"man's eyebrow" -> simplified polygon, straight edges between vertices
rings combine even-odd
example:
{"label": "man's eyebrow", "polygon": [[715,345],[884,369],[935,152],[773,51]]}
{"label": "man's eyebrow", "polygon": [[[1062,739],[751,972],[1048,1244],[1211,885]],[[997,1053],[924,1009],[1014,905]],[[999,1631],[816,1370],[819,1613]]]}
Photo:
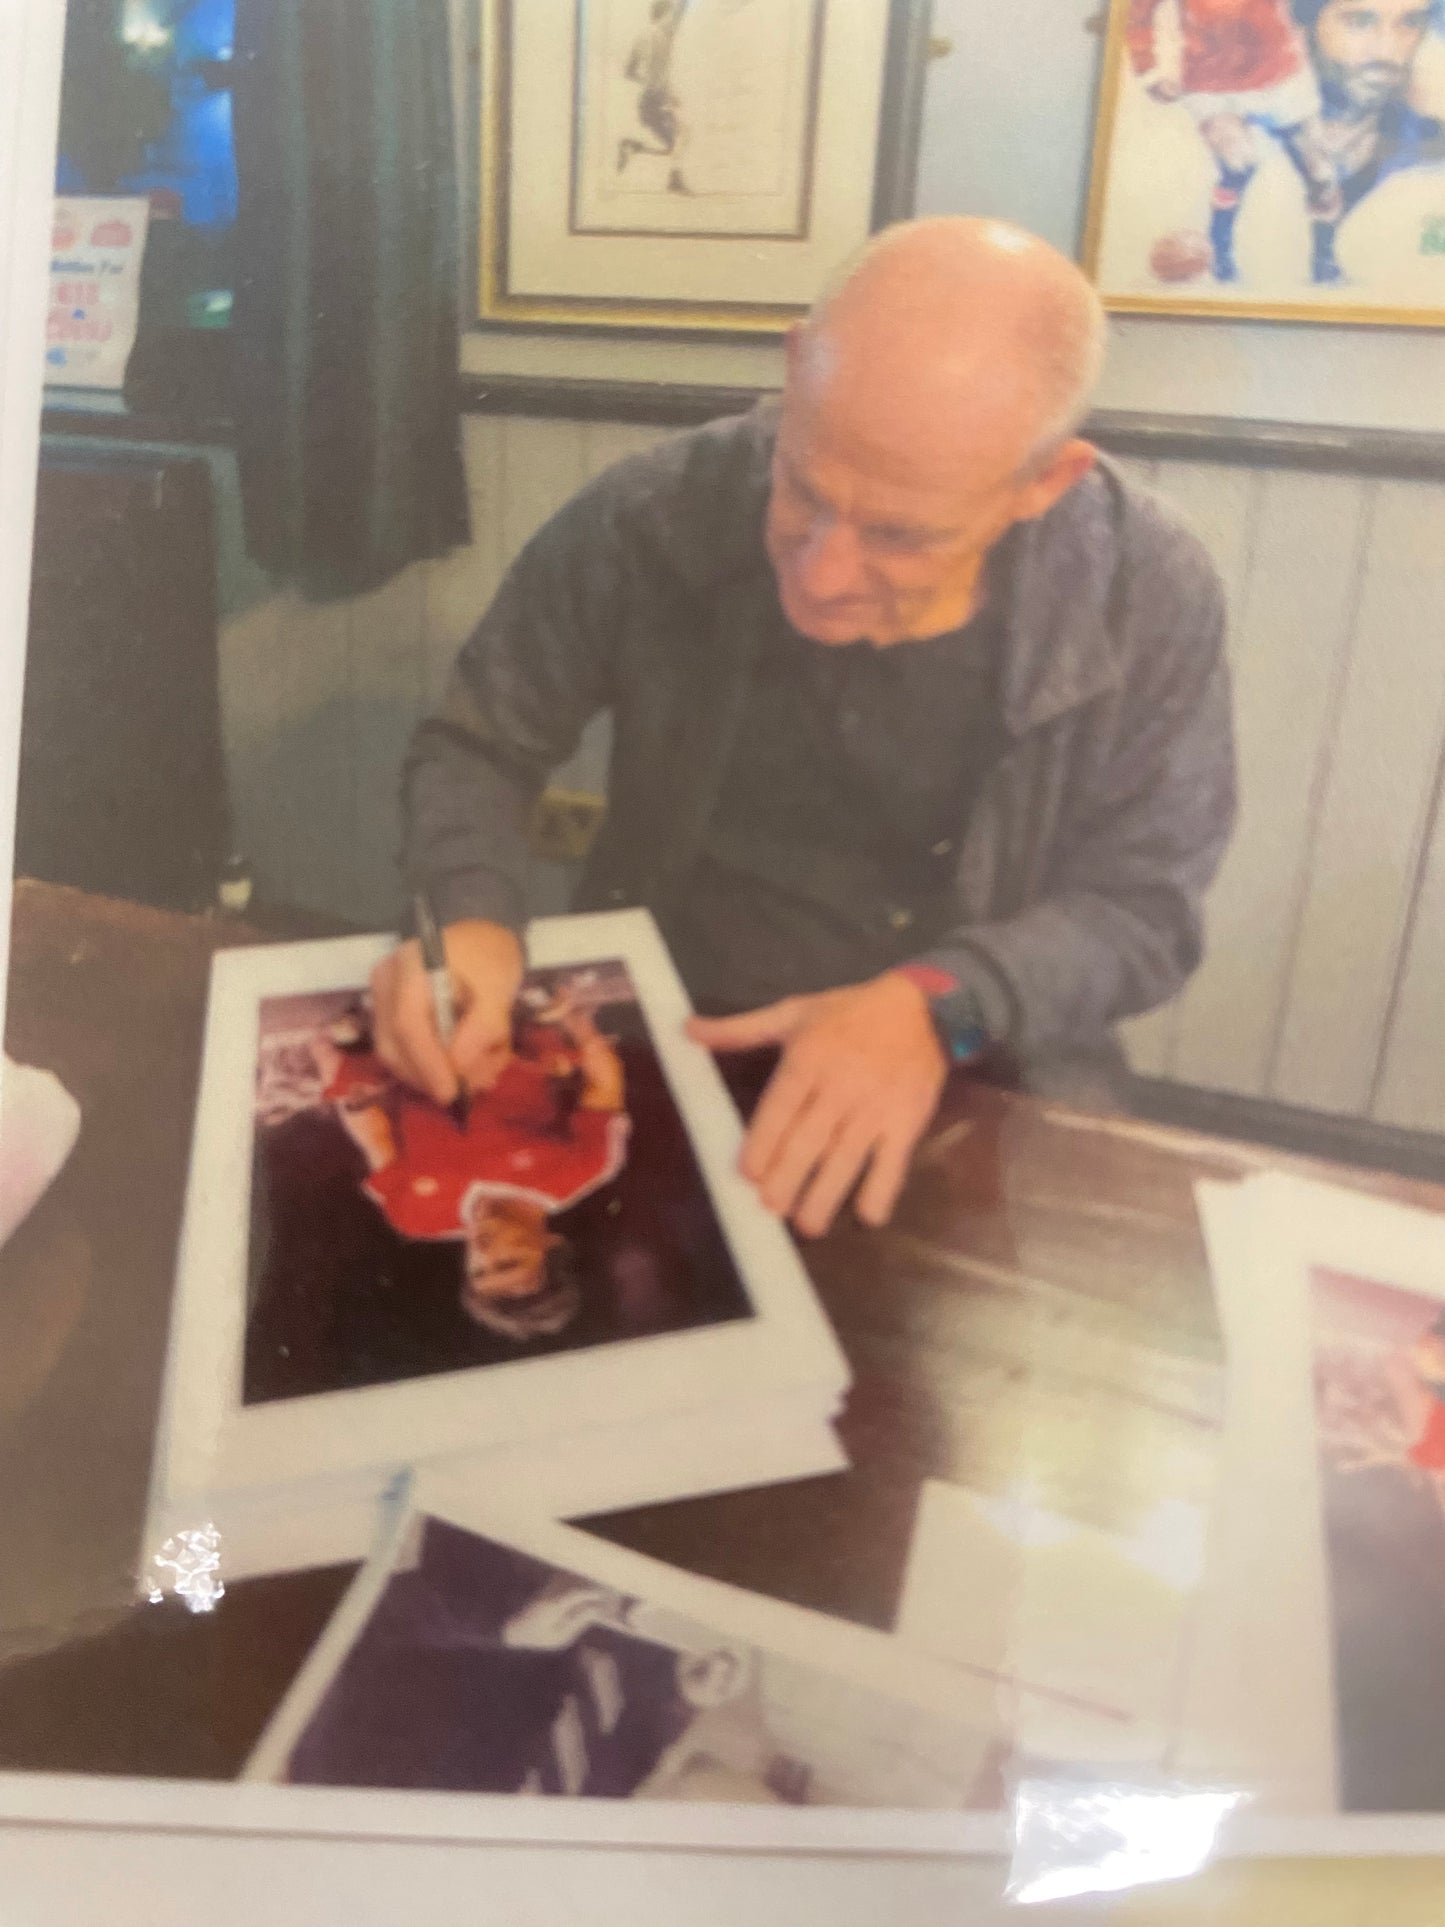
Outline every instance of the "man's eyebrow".
{"label": "man's eyebrow", "polygon": [[865,533],[889,537],[900,537],[925,542],[945,540],[954,532],[948,528],[905,521],[894,521],[884,518],[876,518],[862,525]]}

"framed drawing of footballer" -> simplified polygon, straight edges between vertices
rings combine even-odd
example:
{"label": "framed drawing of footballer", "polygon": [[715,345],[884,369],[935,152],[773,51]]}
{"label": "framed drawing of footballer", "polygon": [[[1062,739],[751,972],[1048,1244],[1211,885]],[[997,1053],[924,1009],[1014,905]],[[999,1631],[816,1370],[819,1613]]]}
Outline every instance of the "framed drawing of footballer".
{"label": "framed drawing of footballer", "polygon": [[1086,238],[1086,262],[1111,310],[1413,326],[1445,326],[1445,0],[1112,0]]}
{"label": "framed drawing of footballer", "polygon": [[927,36],[926,0],[532,0],[480,0],[478,319],[486,325],[776,334],[811,303],[828,273],[875,228],[910,211]]}

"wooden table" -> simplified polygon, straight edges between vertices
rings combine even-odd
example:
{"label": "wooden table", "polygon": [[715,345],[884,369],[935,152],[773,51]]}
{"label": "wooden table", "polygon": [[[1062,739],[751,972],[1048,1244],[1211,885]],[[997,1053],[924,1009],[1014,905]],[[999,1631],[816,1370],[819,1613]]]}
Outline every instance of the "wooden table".
{"label": "wooden table", "polygon": [[[1114,1119],[1095,1119],[961,1079],[949,1092],[893,1226],[879,1234],[846,1223],[804,1256],[851,1361],[855,1384],[840,1428],[854,1465],[842,1475],[653,1508],[590,1523],[606,1537],[695,1570],[880,1627],[892,1623],[921,1480],[936,1476],[996,1492],[1023,1478],[1041,1502],[1092,1524],[1118,1528],[1176,1490],[1177,1467],[1206,1452],[1221,1407],[1221,1352],[1191,1188],[1194,1180],[1287,1163],[1276,1155]],[[0,1389],[0,1767],[192,1776],[233,1774],[345,1585],[350,1568],[242,1584],[209,1616],[131,1601],[163,1356],[211,953],[255,933],[24,883],[16,889],[7,1049],[16,1058],[55,1070],[82,1105],[83,1133],[69,1167],[0,1261]],[[1362,1178],[1376,1187],[1411,1196],[1419,1188]]]}

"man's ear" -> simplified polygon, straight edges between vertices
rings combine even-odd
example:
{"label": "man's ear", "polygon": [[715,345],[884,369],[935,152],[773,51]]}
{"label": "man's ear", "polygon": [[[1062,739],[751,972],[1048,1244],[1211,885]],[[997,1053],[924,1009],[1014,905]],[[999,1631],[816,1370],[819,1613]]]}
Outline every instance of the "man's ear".
{"label": "man's ear", "polygon": [[1073,438],[1064,444],[1019,491],[1017,520],[1031,520],[1041,518],[1069,491],[1091,472],[1097,462],[1097,449],[1083,438]]}

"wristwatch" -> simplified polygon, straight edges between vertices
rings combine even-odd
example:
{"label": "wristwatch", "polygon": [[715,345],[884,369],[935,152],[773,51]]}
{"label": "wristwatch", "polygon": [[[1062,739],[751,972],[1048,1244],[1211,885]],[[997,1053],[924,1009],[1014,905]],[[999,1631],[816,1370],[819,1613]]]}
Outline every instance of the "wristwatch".
{"label": "wristwatch", "polygon": [[948,971],[930,964],[915,963],[898,966],[895,973],[908,979],[925,994],[935,1030],[947,1056],[955,1064],[963,1064],[977,1057],[992,1041],[984,1025],[980,1005],[974,992]]}

